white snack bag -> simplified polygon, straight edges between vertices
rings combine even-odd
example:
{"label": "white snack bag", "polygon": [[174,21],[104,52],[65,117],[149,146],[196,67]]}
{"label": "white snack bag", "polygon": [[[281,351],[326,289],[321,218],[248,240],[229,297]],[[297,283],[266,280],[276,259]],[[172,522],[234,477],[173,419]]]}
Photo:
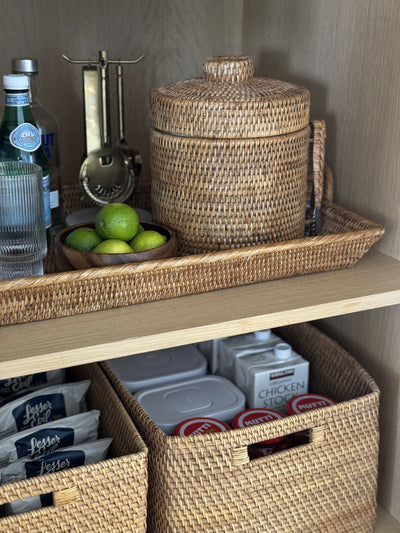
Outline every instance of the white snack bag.
{"label": "white snack bag", "polygon": [[53,504],[53,500],[52,493],[41,495],[31,497],[6,504],[5,516],[13,515],[31,511],[39,509]]}
{"label": "white snack bag", "polygon": [[0,380],[0,406],[24,394],[31,392],[40,388],[65,382],[65,369],[58,369],[56,370],[48,371]]}
{"label": "white snack bag", "polygon": [[0,408],[0,439],[11,434],[55,420],[74,415],[87,410],[85,398],[86,394],[91,382],[90,380],[78,381],[80,382],[61,384],[43,388],[25,395],[6,404]]}
{"label": "white snack bag", "polygon": [[105,459],[107,455],[108,449],[113,439],[111,438],[104,438],[88,443],[82,443],[78,445],[62,448],[56,451],[34,460],[21,459],[0,469],[0,482],[3,484],[14,480],[34,477],[56,472],[70,468],[81,466],[101,461]]}
{"label": "white snack bag", "polygon": [[0,467],[4,466],[20,459],[25,458],[32,460],[61,448],[82,443],[95,441],[98,437],[98,430],[100,410],[92,410],[51,422],[13,434],[5,438],[0,441]]}

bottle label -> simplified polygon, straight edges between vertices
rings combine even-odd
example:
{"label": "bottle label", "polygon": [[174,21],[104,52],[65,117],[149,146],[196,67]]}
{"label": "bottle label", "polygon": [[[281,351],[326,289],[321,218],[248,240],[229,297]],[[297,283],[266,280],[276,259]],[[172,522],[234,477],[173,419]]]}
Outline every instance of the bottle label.
{"label": "bottle label", "polygon": [[25,106],[29,105],[29,97],[28,92],[24,92],[26,93],[6,93],[5,101],[5,105],[7,106],[18,107]]}
{"label": "bottle label", "polygon": [[41,136],[39,130],[33,125],[29,123],[22,123],[10,133],[10,141],[11,145],[18,149],[28,152],[32,152],[37,150],[41,144]]}
{"label": "bottle label", "polygon": [[51,209],[53,209],[59,207],[59,191],[57,190],[52,190],[54,191],[50,191],[50,205]]}
{"label": "bottle label", "polygon": [[47,176],[43,176],[43,184],[44,204],[45,226],[47,228],[51,227],[51,212],[50,189],[50,180],[49,175],[45,175]]}
{"label": "bottle label", "polygon": [[[55,159],[54,155],[55,143],[55,133],[53,132],[49,132],[45,133],[41,130],[41,137],[42,145],[44,148],[46,155],[48,159],[49,160]],[[51,164],[50,160],[49,164]]]}

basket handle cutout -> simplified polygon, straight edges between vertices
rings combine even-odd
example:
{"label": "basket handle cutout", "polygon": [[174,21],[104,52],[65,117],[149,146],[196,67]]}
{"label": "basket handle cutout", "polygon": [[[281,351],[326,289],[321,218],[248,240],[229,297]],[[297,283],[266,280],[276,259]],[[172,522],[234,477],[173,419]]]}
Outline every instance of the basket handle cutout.
{"label": "basket handle cutout", "polygon": [[268,460],[268,456],[284,453],[291,449],[303,446],[313,446],[321,444],[324,440],[325,431],[323,426],[317,426],[286,435],[283,440],[277,443],[268,444],[264,442],[251,443],[246,446],[237,447],[233,449],[232,460],[233,466],[238,466],[247,464],[254,460]]}
{"label": "basket handle cutout", "polygon": [[[5,517],[17,515],[23,513],[30,512],[53,507],[64,507],[73,504],[80,500],[80,492],[77,486],[74,486],[69,488],[57,491],[37,495],[26,498],[22,498],[9,503],[4,504],[0,506],[0,520]],[[47,509],[48,512],[51,509]]]}

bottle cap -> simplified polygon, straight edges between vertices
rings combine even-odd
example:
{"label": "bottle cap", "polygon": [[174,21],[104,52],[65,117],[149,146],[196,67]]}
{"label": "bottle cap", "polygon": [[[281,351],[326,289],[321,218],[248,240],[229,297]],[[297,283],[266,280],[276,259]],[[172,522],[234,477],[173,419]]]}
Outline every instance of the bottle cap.
{"label": "bottle cap", "polygon": [[289,415],[299,414],[303,412],[320,408],[335,404],[336,402],[330,398],[323,395],[309,393],[296,396],[289,400],[286,406],[286,410]]}
{"label": "bottle cap", "polygon": [[292,349],[290,345],[285,343],[278,343],[274,348],[274,356],[278,359],[283,360],[288,359],[291,357],[292,353]]}
{"label": "bottle cap", "polygon": [[12,58],[12,72],[15,73],[34,74],[38,73],[38,60],[34,58]]}
{"label": "bottle cap", "polygon": [[[271,409],[263,408],[251,408],[238,413],[235,417],[232,422],[233,429],[238,429],[273,421],[285,418],[285,415],[277,411]],[[264,444],[272,444],[280,442],[284,440],[287,436],[282,436],[271,439],[261,442]]]}
{"label": "bottle cap", "polygon": [[227,431],[231,429],[229,425],[222,421],[211,418],[203,417],[189,419],[179,424],[174,431],[174,435],[179,436],[185,436],[193,434],[201,434]]}
{"label": "bottle cap", "polygon": [[29,90],[29,79],[26,75],[22,74],[10,74],[3,76],[3,83],[4,89],[13,90]]}
{"label": "bottle cap", "polygon": [[263,330],[254,332],[254,337],[258,340],[268,340],[271,336],[271,330],[269,329],[265,330]]}

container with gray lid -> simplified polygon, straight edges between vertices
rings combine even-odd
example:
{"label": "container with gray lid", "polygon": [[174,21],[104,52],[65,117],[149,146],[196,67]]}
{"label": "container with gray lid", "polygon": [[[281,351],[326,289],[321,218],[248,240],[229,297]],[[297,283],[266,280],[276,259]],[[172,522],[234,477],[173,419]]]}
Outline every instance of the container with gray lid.
{"label": "container with gray lid", "polygon": [[172,434],[176,426],[185,420],[198,416],[215,418],[229,424],[236,414],[245,408],[245,396],[237,387],[228,380],[220,376],[207,375],[204,376],[145,389],[136,393],[135,397],[153,421],[167,434]]}
{"label": "container with gray lid", "polygon": [[158,386],[173,381],[190,378],[206,374],[207,370],[207,361],[195,345],[186,345],[182,346],[169,348],[108,360],[107,363],[124,384],[129,391],[133,393],[139,390],[154,386]]}

